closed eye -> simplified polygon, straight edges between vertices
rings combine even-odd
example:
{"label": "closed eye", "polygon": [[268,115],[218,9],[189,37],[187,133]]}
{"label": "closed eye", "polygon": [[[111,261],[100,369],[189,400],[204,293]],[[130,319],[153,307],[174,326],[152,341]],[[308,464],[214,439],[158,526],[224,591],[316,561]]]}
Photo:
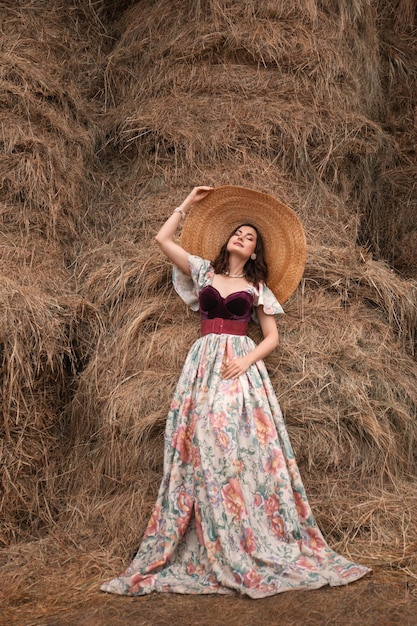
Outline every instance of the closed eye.
{"label": "closed eye", "polygon": [[246,238],[247,240],[251,242],[254,241],[255,238],[254,237],[251,233],[249,233],[245,235],[239,230],[235,232],[235,236],[242,236]]}

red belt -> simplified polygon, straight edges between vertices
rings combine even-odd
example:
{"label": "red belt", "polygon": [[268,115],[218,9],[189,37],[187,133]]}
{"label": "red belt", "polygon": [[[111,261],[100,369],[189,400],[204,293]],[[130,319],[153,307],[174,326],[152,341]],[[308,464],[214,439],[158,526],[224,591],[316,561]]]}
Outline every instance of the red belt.
{"label": "red belt", "polygon": [[218,334],[247,335],[248,322],[236,320],[231,320],[219,318],[215,318],[211,319],[205,319],[201,320],[201,337],[210,333]]}

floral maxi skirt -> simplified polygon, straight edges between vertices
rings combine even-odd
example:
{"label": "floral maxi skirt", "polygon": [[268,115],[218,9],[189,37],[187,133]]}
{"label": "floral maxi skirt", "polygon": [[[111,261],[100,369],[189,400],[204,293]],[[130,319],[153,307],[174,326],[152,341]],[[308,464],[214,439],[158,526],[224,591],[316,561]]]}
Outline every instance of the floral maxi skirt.
{"label": "floral maxi skirt", "polygon": [[137,554],[125,572],[100,586],[102,591],[132,596],[147,594],[152,591],[203,594],[245,594],[255,599],[294,589],[312,589],[327,585],[343,585],[360,578],[370,571],[367,567],[353,563],[330,549],[318,528],[308,502],[280,409],[264,364],[259,361],[237,380],[222,380],[220,373],[223,359],[244,355],[256,346],[249,337],[209,334],[197,340],[190,349],[169,410],[165,434],[164,473],[156,503]]}

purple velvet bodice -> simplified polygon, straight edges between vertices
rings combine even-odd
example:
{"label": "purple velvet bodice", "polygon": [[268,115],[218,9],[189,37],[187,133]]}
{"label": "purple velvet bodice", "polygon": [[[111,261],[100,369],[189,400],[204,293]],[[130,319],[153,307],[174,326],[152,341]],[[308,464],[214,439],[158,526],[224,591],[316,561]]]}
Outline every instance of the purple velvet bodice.
{"label": "purple velvet bodice", "polygon": [[208,285],[201,290],[199,296],[199,306],[201,319],[207,319],[220,318],[230,320],[237,320],[245,322],[249,322],[251,315],[253,303],[253,295],[248,291],[240,291],[230,294],[224,298],[215,287]]}

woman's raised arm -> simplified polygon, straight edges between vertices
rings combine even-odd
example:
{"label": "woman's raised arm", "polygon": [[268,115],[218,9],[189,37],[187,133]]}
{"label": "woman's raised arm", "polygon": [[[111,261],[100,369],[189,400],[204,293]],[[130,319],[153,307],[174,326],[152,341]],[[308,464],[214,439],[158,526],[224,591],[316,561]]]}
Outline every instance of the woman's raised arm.
{"label": "woman's raised arm", "polygon": [[192,205],[202,200],[212,189],[212,187],[204,186],[200,186],[194,188],[181,204],[165,222],[155,237],[155,240],[162,251],[168,258],[173,263],[188,276],[190,272],[188,261],[188,252],[184,250],[181,246],[174,242],[173,238],[178,228],[181,218],[185,217]]}

